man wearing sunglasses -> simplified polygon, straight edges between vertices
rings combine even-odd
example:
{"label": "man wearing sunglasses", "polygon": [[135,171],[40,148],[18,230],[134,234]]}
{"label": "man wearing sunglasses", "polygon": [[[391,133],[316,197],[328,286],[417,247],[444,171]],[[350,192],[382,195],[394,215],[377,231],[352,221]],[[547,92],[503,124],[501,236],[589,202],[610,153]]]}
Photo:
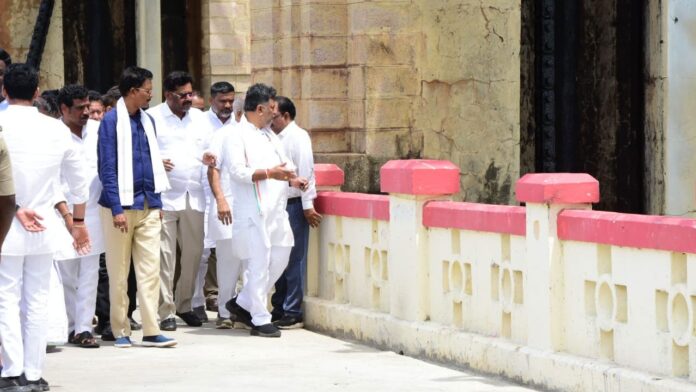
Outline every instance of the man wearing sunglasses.
{"label": "man wearing sunglasses", "polygon": [[[163,83],[165,94],[165,102],[147,111],[155,120],[158,142],[171,188],[162,194],[163,211],[161,241],[161,265],[160,270],[161,290],[159,313],[161,330],[172,331],[177,329],[175,315],[179,316],[187,325],[196,327],[201,326],[202,322],[192,309],[192,299],[204,244],[204,214],[206,206],[206,200],[202,183],[204,170],[201,160],[209,139],[209,131],[202,112],[192,107],[193,93],[192,78],[187,72],[175,71],[166,76]],[[176,257],[177,243],[180,249],[180,275],[175,287]]]}

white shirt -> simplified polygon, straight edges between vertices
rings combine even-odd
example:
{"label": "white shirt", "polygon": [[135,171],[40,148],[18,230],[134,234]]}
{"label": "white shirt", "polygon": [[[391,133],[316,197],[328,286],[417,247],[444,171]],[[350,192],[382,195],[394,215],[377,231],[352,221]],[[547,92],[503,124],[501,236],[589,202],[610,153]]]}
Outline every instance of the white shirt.
{"label": "white shirt", "polygon": [[261,180],[254,183],[252,177],[255,170],[272,168],[286,161],[288,169],[294,167],[285,155],[281,142],[275,134],[268,129],[259,129],[250,122],[244,122],[237,125],[237,129],[228,136],[225,143],[221,171],[227,172],[232,182],[233,246],[242,258],[249,257],[245,253],[248,242],[246,236],[261,234],[266,246],[294,246],[294,240],[286,211],[288,182],[273,180]]}
{"label": "white shirt", "polygon": [[146,111],[154,118],[158,144],[163,159],[170,159],[174,165],[173,171],[166,172],[172,189],[160,194],[164,211],[181,211],[186,209],[186,198],[188,194],[191,208],[200,212],[204,212],[206,203],[202,182],[202,164],[201,160],[209,139],[209,130],[205,123],[204,115],[199,109],[191,108],[182,119],[173,113],[166,102],[152,108]]}
{"label": "white shirt", "polygon": [[15,218],[2,248],[2,254],[17,256],[55,253],[64,244],[66,231],[63,222],[58,215],[54,213],[55,185],[62,175],[69,187],[68,196],[76,203],[85,203],[88,198],[88,183],[81,152],[72,141],[69,129],[60,121],[39,113],[34,106],[10,105],[4,112],[0,113],[0,125],[10,153],[16,192],[16,201],[19,206],[35,210],[38,214],[44,218],[42,222],[46,229],[38,233],[28,233]]}
{"label": "white shirt", "polygon": [[317,197],[312,146],[310,137],[307,131],[301,128],[292,120],[278,135],[287,156],[294,164],[298,176],[307,178],[309,182],[307,190],[304,193],[297,188],[292,187],[288,187],[288,198],[302,197],[303,210],[313,209],[313,201]]}
{"label": "white shirt", "polygon": [[[71,132],[71,140],[75,147],[81,151],[83,158],[83,164],[87,181],[89,185],[89,197],[86,205],[85,222],[90,236],[91,244],[91,252],[86,255],[77,255],[74,249],[69,249],[56,255],[56,260],[70,259],[90,255],[97,255],[103,253],[105,249],[98,201],[100,197],[102,186],[98,176],[97,153],[97,144],[99,125],[99,121],[89,120],[82,130],[82,137],[77,136]],[[75,202],[74,196],[70,194],[68,185],[65,176],[61,176],[61,188],[65,196],[65,198],[71,209]]]}

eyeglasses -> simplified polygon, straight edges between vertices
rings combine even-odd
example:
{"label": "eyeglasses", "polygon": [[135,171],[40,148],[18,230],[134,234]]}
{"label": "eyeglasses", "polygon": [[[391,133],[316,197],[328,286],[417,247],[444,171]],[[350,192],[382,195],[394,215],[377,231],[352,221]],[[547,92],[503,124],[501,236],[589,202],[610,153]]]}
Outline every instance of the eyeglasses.
{"label": "eyeglasses", "polygon": [[171,93],[180,99],[187,98],[192,98],[193,96],[193,92],[178,93],[178,92],[173,91]]}
{"label": "eyeglasses", "polygon": [[152,95],[152,89],[136,88],[135,89],[137,90],[144,91],[146,94],[151,95]]}

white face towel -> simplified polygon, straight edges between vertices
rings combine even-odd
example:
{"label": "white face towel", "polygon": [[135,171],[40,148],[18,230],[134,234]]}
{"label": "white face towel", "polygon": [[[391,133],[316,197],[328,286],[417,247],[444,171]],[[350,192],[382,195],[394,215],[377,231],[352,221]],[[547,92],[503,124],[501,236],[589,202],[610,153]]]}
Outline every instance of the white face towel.
{"label": "white face towel", "polygon": [[[120,98],[117,103],[117,124],[116,128],[117,138],[118,180],[120,201],[122,206],[132,206],[134,199],[133,178],[132,135],[130,125],[130,117],[124,99]],[[152,120],[141,108],[140,110],[140,120],[143,126],[148,141],[155,185],[155,193],[160,193],[170,189],[169,183],[160,154]]]}

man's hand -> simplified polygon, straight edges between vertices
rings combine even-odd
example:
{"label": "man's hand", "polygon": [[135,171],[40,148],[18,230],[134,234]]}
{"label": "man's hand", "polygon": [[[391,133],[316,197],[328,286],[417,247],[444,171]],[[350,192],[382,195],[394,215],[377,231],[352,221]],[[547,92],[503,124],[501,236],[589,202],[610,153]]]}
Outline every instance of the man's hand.
{"label": "man's hand", "polygon": [[121,213],[122,214],[118,214],[113,217],[113,224],[116,229],[119,229],[122,233],[126,233],[128,232],[128,228],[127,221],[125,214]]}
{"label": "man's hand", "polygon": [[33,210],[25,208],[19,208],[16,212],[16,217],[25,230],[29,232],[40,232],[46,229],[45,228],[40,221],[44,219]]}
{"label": "man's hand", "polygon": [[309,182],[306,178],[302,177],[296,177],[289,180],[290,186],[293,187],[300,189],[302,191],[306,191],[308,187],[309,183]]}
{"label": "man's hand", "polygon": [[288,181],[296,177],[295,171],[290,169],[286,168],[286,164],[285,162],[268,170],[268,176],[272,179],[283,181]]}
{"label": "man's hand", "polygon": [[71,232],[74,224],[73,219],[73,215],[70,213],[68,213],[63,216],[66,227],[67,228],[69,232]]}
{"label": "man's hand", "polygon": [[322,215],[316,212],[315,208],[311,208],[303,211],[304,215],[310,226],[314,228],[318,227],[322,219]]}
{"label": "man's hand", "polygon": [[170,172],[175,166],[171,160],[172,159],[164,159],[163,162],[163,166],[164,164],[165,171]]}
{"label": "man's hand", "polygon": [[212,167],[216,167],[217,163],[217,157],[213,154],[209,152],[205,152],[202,158],[202,163],[207,166]]}
{"label": "man's hand", "polygon": [[74,240],[73,245],[75,249],[79,255],[83,255],[88,254],[91,250],[91,244],[88,232],[86,226],[83,224],[78,224],[72,226],[71,234]]}
{"label": "man's hand", "polygon": [[225,225],[230,225],[232,222],[232,216],[229,205],[224,197],[216,199],[218,219]]}

